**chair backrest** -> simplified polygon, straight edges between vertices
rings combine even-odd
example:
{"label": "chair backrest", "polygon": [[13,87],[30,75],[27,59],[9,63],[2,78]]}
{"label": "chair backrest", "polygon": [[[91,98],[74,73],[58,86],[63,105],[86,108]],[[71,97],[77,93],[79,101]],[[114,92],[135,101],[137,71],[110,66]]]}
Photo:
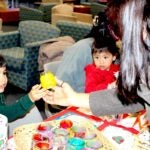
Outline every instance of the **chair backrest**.
{"label": "chair backrest", "polygon": [[96,2],[92,2],[94,3],[91,3],[91,14],[94,16],[98,14],[100,12],[104,12],[107,7],[107,5],[101,4]]}
{"label": "chair backrest", "polygon": [[47,23],[40,21],[33,21],[29,20],[31,21],[21,21],[19,24],[20,40],[21,47],[22,46],[26,45],[25,44],[34,42],[39,41],[46,40],[51,38],[58,37],[60,34],[60,29],[55,26],[48,23]]}
{"label": "chair backrest", "polygon": [[51,21],[51,15],[52,11],[51,13],[52,6],[53,7],[58,4],[54,3],[41,3],[38,9],[39,11],[40,9],[43,13],[43,21],[48,22],[50,23]]}
{"label": "chair backrest", "polygon": [[35,20],[42,21],[43,19],[43,12],[35,8],[31,8],[27,6],[23,5],[20,5],[19,9],[20,9],[19,13],[19,17],[20,21],[29,20]]}
{"label": "chair backrest", "polygon": [[80,21],[80,23],[69,21],[63,21],[61,20],[57,22],[56,25],[61,31],[61,36],[65,36],[67,35],[72,37],[76,41],[83,39],[91,30],[92,28],[92,24],[85,23],[81,23]]}

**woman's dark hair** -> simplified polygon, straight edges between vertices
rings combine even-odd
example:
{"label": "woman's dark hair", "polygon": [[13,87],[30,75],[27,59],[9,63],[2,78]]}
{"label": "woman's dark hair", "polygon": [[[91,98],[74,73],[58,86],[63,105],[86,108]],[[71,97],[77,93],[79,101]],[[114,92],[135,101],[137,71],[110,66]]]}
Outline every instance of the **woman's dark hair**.
{"label": "woman's dark hair", "polygon": [[0,67],[6,67],[6,62],[3,56],[1,54],[0,56]]}
{"label": "woman's dark hair", "polygon": [[95,21],[92,28],[90,32],[85,38],[89,37],[93,37],[95,40],[99,39],[99,37],[109,34],[108,25],[107,17],[105,13],[106,12],[100,12],[96,17]]}
{"label": "woman's dark hair", "polygon": [[[116,20],[115,22],[115,26],[118,27],[118,34],[122,39],[122,50],[123,48],[121,59],[120,72],[118,82],[118,90],[119,96],[123,103],[127,104],[135,102],[136,104],[136,100],[140,98],[139,97],[137,91],[140,90],[140,83],[142,75],[142,73],[144,73],[148,89],[150,86],[148,81],[149,71],[148,73],[148,68],[150,65],[150,47],[146,43],[143,38],[143,29],[145,25],[146,27],[147,37],[150,42],[150,1],[148,0],[110,0],[108,7],[109,5],[110,9],[106,14],[109,16],[108,19],[112,18],[110,17],[110,13],[112,14],[115,13]],[[118,10],[117,12],[110,11],[111,10],[115,10],[119,9]],[[112,25],[113,27],[113,22]]]}

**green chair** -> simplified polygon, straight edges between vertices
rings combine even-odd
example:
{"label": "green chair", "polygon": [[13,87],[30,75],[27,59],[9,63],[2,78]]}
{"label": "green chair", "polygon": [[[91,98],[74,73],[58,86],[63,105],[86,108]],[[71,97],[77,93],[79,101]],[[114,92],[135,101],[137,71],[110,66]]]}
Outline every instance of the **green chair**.
{"label": "green chair", "polygon": [[41,3],[39,7],[37,8],[32,8],[22,5],[20,5],[20,14],[19,12],[20,21],[29,20],[36,20],[40,21],[49,22],[50,24],[51,20],[51,8],[57,4],[55,3]]}
{"label": "green chair", "polygon": [[0,36],[0,54],[2,54],[6,60],[8,67],[8,72],[9,82],[16,86],[21,88],[26,91],[31,88],[34,84],[38,83],[39,79],[38,63],[38,59],[39,49],[40,45],[46,40],[57,37],[60,35],[60,29],[48,23],[43,22],[39,21],[22,21],[19,23],[19,27],[18,31],[6,32],[1,33]]}
{"label": "green chair", "polygon": [[92,28],[92,24],[86,23],[76,22],[61,20],[57,22],[56,25],[61,31],[61,36],[70,36],[76,41],[83,39],[91,30]]}
{"label": "green chair", "polygon": [[91,13],[93,17],[99,13],[100,12],[104,12],[107,7],[107,5],[102,4],[94,2],[92,2],[91,5]]}

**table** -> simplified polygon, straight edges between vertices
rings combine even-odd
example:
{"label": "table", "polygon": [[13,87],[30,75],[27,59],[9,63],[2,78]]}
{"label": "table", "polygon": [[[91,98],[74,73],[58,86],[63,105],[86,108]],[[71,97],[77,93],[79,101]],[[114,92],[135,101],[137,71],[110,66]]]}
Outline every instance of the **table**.
{"label": "table", "polygon": [[0,17],[3,21],[3,23],[10,23],[15,22],[19,22],[19,8],[10,8],[12,9],[8,9],[0,10]]}
{"label": "table", "polygon": [[[44,121],[61,120],[68,118],[72,118],[75,117],[76,119],[81,116],[82,120],[87,119],[96,127],[99,129],[105,138],[104,139],[108,138],[107,139],[107,140],[113,144],[116,148],[115,150],[127,150],[125,149],[132,150],[149,150],[150,142],[148,142],[149,138],[148,140],[149,133],[148,130],[143,131],[139,134],[137,136],[134,136],[135,134],[136,135],[135,130],[132,130],[131,132],[130,128],[126,128],[120,125],[115,124],[112,122],[109,123],[103,119],[99,117],[93,116],[91,113],[83,109],[82,109],[75,107],[70,107],[50,117],[46,120]],[[12,147],[14,146],[15,147],[14,139],[12,138],[10,138],[8,142],[9,144],[10,149],[8,150],[14,150],[16,149]],[[124,140],[120,143],[117,142],[120,140],[120,139],[121,138]],[[103,128],[102,130],[98,127],[102,127]],[[85,113],[84,113],[85,111],[87,112]],[[134,133],[134,135],[132,134]]]}

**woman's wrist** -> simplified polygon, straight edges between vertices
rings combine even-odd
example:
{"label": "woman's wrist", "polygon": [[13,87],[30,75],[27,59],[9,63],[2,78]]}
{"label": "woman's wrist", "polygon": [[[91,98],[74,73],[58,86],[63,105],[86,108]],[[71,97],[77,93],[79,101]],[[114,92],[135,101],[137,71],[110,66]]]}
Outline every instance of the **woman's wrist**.
{"label": "woman's wrist", "polygon": [[76,93],[76,91],[72,99],[70,99],[71,104],[72,106],[81,107],[81,106],[85,108],[90,108],[89,103],[89,94],[85,93]]}

